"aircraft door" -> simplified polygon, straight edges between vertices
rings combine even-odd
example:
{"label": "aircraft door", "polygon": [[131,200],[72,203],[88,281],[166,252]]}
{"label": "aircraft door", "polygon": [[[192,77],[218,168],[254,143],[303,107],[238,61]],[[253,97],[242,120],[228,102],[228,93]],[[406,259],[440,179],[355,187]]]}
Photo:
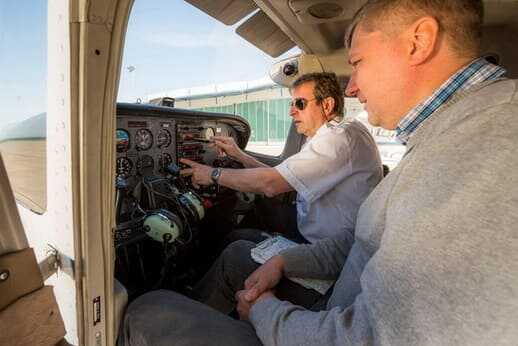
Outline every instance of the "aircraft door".
{"label": "aircraft door", "polygon": [[52,286],[44,285],[44,281],[33,250],[29,245],[21,221],[2,158],[0,153],[0,291],[0,324],[2,328],[0,335],[0,345],[56,345],[64,340],[65,328],[53,290]]}

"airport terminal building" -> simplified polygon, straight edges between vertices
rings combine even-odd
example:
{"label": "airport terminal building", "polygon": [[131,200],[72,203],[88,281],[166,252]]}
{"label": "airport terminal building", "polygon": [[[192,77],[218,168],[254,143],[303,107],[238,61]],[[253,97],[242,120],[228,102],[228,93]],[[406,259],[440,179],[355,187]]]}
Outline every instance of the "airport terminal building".
{"label": "airport terminal building", "polygon": [[[289,89],[276,84],[268,77],[257,80],[208,85],[204,86],[171,90],[146,96],[143,102],[156,103],[165,97],[174,99],[174,107],[240,115],[248,120],[252,130],[250,140],[247,149],[267,154],[277,155],[281,153],[292,121],[289,112],[290,93]],[[345,98],[345,108],[346,116],[356,118],[364,123],[368,127],[378,143],[383,161],[392,168],[401,158],[404,148],[395,141],[393,131],[388,131],[368,124],[366,115],[361,104],[355,98]]]}

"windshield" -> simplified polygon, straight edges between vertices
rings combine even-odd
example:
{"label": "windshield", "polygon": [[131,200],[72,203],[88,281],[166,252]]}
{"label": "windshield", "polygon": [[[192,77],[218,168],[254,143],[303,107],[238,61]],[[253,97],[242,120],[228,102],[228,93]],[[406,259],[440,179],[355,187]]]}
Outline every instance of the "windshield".
{"label": "windshield", "polygon": [[132,10],[128,26],[118,100],[124,102],[148,102],[164,97],[175,98],[175,107],[240,115],[248,120],[252,131],[247,149],[271,155],[279,155],[282,151],[291,122],[288,112],[289,90],[279,86],[272,82],[267,73],[274,61],[298,54],[300,49],[294,48],[277,58],[272,58],[236,34],[235,31],[242,21],[230,26],[225,25],[185,2],[156,0],[157,1],[136,1]]}

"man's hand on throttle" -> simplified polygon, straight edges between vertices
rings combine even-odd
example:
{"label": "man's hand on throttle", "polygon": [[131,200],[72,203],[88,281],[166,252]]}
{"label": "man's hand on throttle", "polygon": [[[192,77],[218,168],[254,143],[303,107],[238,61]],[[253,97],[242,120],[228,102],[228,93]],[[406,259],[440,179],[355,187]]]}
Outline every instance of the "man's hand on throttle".
{"label": "man's hand on throttle", "polygon": [[213,168],[209,166],[200,164],[194,161],[182,158],[180,161],[181,162],[191,167],[191,168],[184,169],[180,171],[180,175],[191,175],[191,181],[193,185],[197,188],[201,185],[209,185],[213,184],[211,177],[211,173]]}

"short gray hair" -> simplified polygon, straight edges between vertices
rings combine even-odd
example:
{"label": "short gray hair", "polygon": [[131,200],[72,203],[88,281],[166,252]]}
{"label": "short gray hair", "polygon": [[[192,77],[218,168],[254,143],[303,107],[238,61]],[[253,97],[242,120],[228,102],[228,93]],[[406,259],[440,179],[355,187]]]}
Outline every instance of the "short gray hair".
{"label": "short gray hair", "polygon": [[478,56],[480,51],[483,17],[484,13],[482,0],[368,0],[355,14],[345,37],[345,47],[350,47],[354,31],[361,22],[363,29],[369,32],[377,30],[383,30],[383,25],[389,20],[408,25],[423,16],[431,16],[437,20],[441,31],[448,37],[450,46],[459,56]]}

